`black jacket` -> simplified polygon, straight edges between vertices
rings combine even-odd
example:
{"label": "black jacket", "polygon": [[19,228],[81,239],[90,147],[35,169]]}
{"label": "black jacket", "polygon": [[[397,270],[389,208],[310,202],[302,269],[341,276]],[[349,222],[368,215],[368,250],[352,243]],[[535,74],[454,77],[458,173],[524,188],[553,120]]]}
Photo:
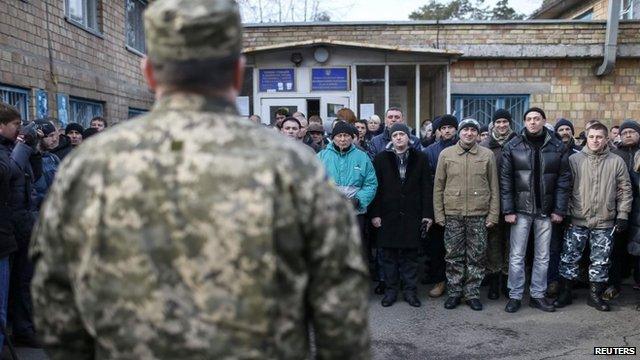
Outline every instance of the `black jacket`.
{"label": "black jacket", "polygon": [[[507,214],[522,213],[536,215],[543,215],[547,216],[553,213],[564,216],[567,212],[569,194],[571,186],[571,174],[568,162],[568,149],[561,141],[548,130],[544,128],[545,134],[545,139],[540,151],[540,182],[536,184],[533,178],[535,153],[533,147],[524,135],[524,131],[506,144],[502,151],[502,162],[500,172],[500,182],[502,213]],[[536,190],[540,195],[541,203],[540,209],[536,209],[535,198]]]}
{"label": "black jacket", "polygon": [[612,150],[613,153],[619,155],[624,161],[628,169],[632,188],[633,200],[631,213],[629,215],[629,231],[628,235],[629,239],[630,247],[635,247],[635,251],[629,251],[635,256],[640,255],[640,188],[640,176],[634,169],[634,158],[636,153],[640,148],[638,145],[630,147],[626,147],[621,145],[616,149]]}
{"label": "black jacket", "polygon": [[54,154],[61,160],[63,160],[73,149],[73,147],[70,142],[69,138],[65,135],[60,134],[62,135],[59,135],[59,142],[58,146],[54,149],[50,151],[50,152]]}
{"label": "black jacket", "polygon": [[433,202],[431,172],[425,155],[420,151],[410,148],[407,161],[406,177],[404,183],[401,182],[398,168],[397,157],[392,151],[384,151],[376,156],[373,162],[378,182],[378,189],[369,211],[371,218],[378,217],[382,218],[382,227],[380,228],[377,246],[395,248],[418,248],[420,244],[420,230],[422,218],[433,218]]}
{"label": "black jacket", "polygon": [[10,156],[12,151],[13,145],[11,141],[0,136],[0,259],[4,258],[17,249],[11,217],[12,214],[10,201],[11,197],[11,184],[12,172],[14,168]]}

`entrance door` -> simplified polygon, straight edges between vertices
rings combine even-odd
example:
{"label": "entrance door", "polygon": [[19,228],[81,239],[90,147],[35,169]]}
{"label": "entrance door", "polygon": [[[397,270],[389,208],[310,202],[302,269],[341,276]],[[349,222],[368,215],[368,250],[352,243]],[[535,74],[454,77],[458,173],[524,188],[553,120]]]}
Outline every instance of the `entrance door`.
{"label": "entrance door", "polygon": [[307,103],[306,99],[302,98],[268,98],[261,100],[261,112],[262,122],[266,124],[275,124],[275,112],[280,108],[287,108],[289,111],[290,116],[297,111],[301,111],[301,112],[306,114],[307,110]]}
{"label": "entrance door", "polygon": [[349,97],[343,96],[322,96],[321,99],[320,109],[321,117],[324,121],[325,131],[330,132],[333,121],[337,118],[336,113],[341,109],[346,107],[350,107],[350,102]]}

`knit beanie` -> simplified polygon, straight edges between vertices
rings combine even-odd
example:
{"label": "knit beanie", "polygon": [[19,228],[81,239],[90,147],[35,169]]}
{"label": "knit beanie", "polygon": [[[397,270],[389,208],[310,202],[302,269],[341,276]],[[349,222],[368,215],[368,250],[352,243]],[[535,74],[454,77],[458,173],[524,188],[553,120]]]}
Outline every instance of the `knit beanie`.
{"label": "knit beanie", "polygon": [[408,126],[403,123],[394,123],[396,124],[392,125],[389,131],[389,135],[391,136],[396,132],[400,131],[403,132],[410,138],[411,136],[410,130]]}
{"label": "knit beanie", "polygon": [[513,121],[512,116],[510,112],[504,109],[497,109],[492,118],[492,122],[494,122],[499,119],[501,119],[503,118],[508,120],[511,125]]}
{"label": "knit beanie", "polygon": [[479,133],[480,126],[478,122],[474,119],[470,118],[468,118],[461,121],[458,127],[459,131],[461,131],[465,128],[470,127],[475,128]]}
{"label": "knit beanie", "polygon": [[537,107],[531,107],[533,108],[529,108],[525,113],[524,112],[523,119],[526,119],[527,114],[531,112],[536,112],[540,113],[543,118],[546,119],[546,115],[543,110]]}
{"label": "knit beanie", "polygon": [[452,126],[457,129],[458,129],[458,121],[456,117],[452,115],[446,114],[448,115],[443,115],[438,123],[437,129],[439,130],[442,127],[447,125]]}
{"label": "knit beanie", "polygon": [[554,127],[554,131],[557,132],[560,126],[569,126],[571,129],[572,134],[575,134],[575,131],[574,126],[571,121],[563,118],[559,118],[561,119],[558,119]]}
{"label": "knit beanie", "polygon": [[634,130],[640,134],[640,124],[633,120],[626,120],[620,125],[620,129],[619,130],[621,134],[625,129],[630,128]]}
{"label": "knit beanie", "polygon": [[332,140],[336,135],[343,133],[345,133],[353,137],[357,135],[357,129],[352,125],[344,121],[337,121],[332,131],[331,136]]}
{"label": "knit beanie", "polygon": [[67,125],[65,129],[65,135],[66,135],[70,134],[68,133],[75,130],[76,131],[81,134],[83,133],[84,129],[81,124],[75,123],[71,123]]}

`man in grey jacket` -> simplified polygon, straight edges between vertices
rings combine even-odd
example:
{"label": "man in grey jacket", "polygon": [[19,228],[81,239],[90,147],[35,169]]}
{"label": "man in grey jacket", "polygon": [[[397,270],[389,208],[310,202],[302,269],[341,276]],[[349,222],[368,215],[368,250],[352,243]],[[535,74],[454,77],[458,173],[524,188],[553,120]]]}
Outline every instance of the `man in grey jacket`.
{"label": "man in grey jacket", "polygon": [[573,180],[569,206],[571,225],[566,235],[561,256],[560,272],[561,278],[561,293],[553,305],[559,308],[572,303],[571,291],[574,280],[578,277],[579,263],[584,249],[588,242],[591,251],[589,272],[590,292],[587,304],[601,311],[609,311],[611,307],[601,298],[608,279],[613,236],[614,232],[622,232],[626,230],[628,216],[631,210],[632,196],[629,175],[624,160],[619,156],[611,152],[607,144],[608,130],[603,124],[595,124],[586,131],[587,144],[580,152],[570,156],[569,161]]}

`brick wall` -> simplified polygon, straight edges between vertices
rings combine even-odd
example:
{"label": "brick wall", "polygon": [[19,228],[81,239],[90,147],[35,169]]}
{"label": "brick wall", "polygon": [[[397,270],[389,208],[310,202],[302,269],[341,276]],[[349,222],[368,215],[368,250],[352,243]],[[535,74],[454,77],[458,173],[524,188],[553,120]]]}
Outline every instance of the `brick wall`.
{"label": "brick wall", "polygon": [[582,130],[586,122],[592,119],[598,119],[608,125],[619,124],[626,118],[640,119],[640,59],[622,59],[617,62],[614,74],[601,78],[593,76],[593,68],[601,63],[595,60],[463,60],[453,64],[451,75],[452,82],[457,84],[476,83],[486,83],[493,84],[499,89],[501,83],[510,83],[516,80],[521,83],[545,83],[550,85],[550,91],[539,93],[531,92],[530,106],[538,106],[544,109],[549,120],[555,122],[556,118],[563,117],[573,120],[577,130]]}
{"label": "brick wall", "polygon": [[[139,70],[141,57],[125,48],[125,6],[123,1],[102,1],[99,20],[103,36],[97,36],[65,20],[64,0],[23,2],[15,0],[0,0],[0,83],[32,89],[39,88],[47,90],[50,115],[57,116],[56,92],[103,102],[105,115],[112,122],[120,121],[127,118],[129,107],[147,109],[151,107],[152,97],[144,83]],[[49,3],[47,24],[47,8],[45,3]],[[49,52],[49,40],[52,45]],[[34,113],[32,100],[32,117]]]}

